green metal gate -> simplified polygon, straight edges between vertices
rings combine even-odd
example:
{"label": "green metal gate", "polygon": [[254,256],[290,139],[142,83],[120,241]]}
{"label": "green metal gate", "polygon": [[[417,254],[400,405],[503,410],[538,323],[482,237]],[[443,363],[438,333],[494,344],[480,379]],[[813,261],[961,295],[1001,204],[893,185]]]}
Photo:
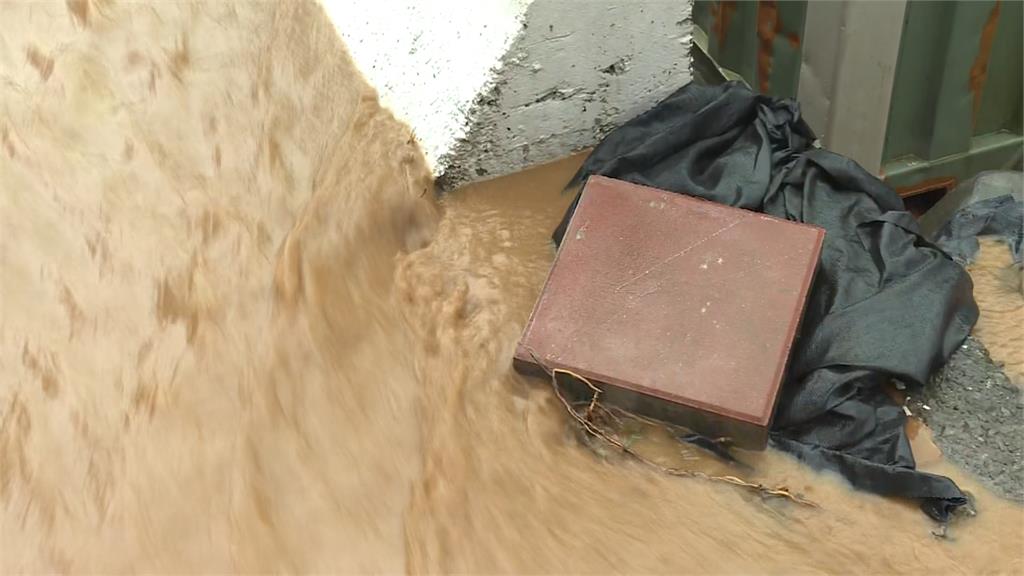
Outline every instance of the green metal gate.
{"label": "green metal gate", "polygon": [[751,2],[697,0],[693,15],[698,28],[695,45],[728,77],[740,77],[754,89],[774,96],[799,98],[809,122],[828,147],[851,157],[882,176],[906,196],[930,187],[947,186],[987,169],[1019,167],[1023,142],[1022,105],[1024,98],[1024,4],[1020,0],[856,2],[759,1]]}

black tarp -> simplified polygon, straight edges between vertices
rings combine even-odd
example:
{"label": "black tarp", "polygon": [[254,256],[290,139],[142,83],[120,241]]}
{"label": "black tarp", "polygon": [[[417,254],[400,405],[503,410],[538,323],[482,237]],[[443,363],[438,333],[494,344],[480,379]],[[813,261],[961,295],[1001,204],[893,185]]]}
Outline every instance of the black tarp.
{"label": "black tarp", "polygon": [[[772,427],[771,444],[815,468],[837,471],[855,486],[878,494],[918,499],[925,513],[941,522],[967,500],[951,479],[918,471],[904,430],[905,414],[882,390],[891,378],[922,387],[966,337],[978,317],[970,279],[965,270],[920,235],[916,223],[893,190],[848,158],[811,145],[815,137],[800,116],[797,103],[758,95],[737,82],[716,86],[686,85],[647,112],[614,130],[596,147],[569,186],[577,186],[594,173],[819,226],[826,230],[821,260]],[[575,201],[553,236],[559,243],[575,205]]]}
{"label": "black tarp", "polygon": [[955,260],[964,263],[972,262],[979,248],[978,236],[996,236],[1007,243],[1015,264],[1021,264],[1024,241],[1024,203],[1007,194],[1000,196],[977,201],[962,207],[938,233],[934,242]]}

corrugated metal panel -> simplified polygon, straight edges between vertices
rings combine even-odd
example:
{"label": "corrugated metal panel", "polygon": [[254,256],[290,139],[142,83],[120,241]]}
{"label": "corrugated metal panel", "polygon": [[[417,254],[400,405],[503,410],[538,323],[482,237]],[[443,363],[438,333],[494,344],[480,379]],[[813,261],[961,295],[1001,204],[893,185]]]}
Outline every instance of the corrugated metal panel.
{"label": "corrugated metal panel", "polygon": [[879,174],[883,161],[883,149],[900,45],[901,31],[907,4],[905,0],[883,2],[815,3],[808,6],[806,21],[807,25],[798,97],[807,107],[807,119],[826,147],[852,158],[869,171]]}
{"label": "corrugated metal panel", "polygon": [[995,1],[970,2],[908,2],[885,145],[883,172],[895,187],[920,188],[922,183],[961,180],[983,170],[1004,167],[1019,156],[1022,143],[1021,113],[1022,89],[1022,24],[1024,13],[1020,1]]}
{"label": "corrugated metal panel", "polygon": [[776,96],[800,98],[808,120],[825,145],[856,160],[907,194],[936,183],[954,183],[981,171],[1019,163],[1024,134],[1021,103],[1024,98],[1024,4],[1017,0],[932,2],[918,0],[883,2],[741,2],[700,0],[694,4],[695,23],[707,33],[706,50],[719,66],[739,73],[754,89]]}
{"label": "corrugated metal panel", "polygon": [[708,53],[719,65],[735,72],[745,79],[748,84],[763,93],[781,97],[796,97],[799,80],[801,41],[807,4],[806,0],[780,2],[765,0],[758,2],[717,1],[699,0],[694,3],[694,21],[706,33]]}

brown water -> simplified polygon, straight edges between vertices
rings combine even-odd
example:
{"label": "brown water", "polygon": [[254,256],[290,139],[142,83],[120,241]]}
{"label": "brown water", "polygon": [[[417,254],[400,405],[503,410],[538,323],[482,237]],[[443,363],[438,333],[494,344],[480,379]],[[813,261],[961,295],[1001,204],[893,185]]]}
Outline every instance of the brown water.
{"label": "brown water", "polygon": [[974,283],[974,292],[980,311],[980,316],[974,332],[988,349],[993,359],[1001,363],[1010,379],[1019,386],[1024,387],[1024,291],[1021,286],[1024,279],[1020,266],[1014,265],[1012,257],[1005,243],[995,239],[981,238],[979,251],[974,262],[968,267]]}
{"label": "brown water", "polygon": [[[931,537],[932,524],[912,505],[850,491],[839,479],[813,473],[777,452],[748,456],[762,481],[788,486],[821,504],[818,510],[760,498],[728,486],[668,477],[610,454],[603,458],[579,441],[546,384],[510,373],[511,352],[553,256],[546,237],[570,199],[556,194],[578,159],[462,191],[434,205],[427,169],[407,129],[392,119],[358,76],[320,10],[305,3],[120,4],[77,0],[61,5],[0,3],[0,20],[19,23],[1,36],[0,171],[3,307],[0,338],[0,572],[632,572],[1020,573],[1024,568],[1024,512],[992,496],[936,458],[925,467],[955,476],[978,496],[979,516],[954,526],[947,541]],[[656,436],[637,441],[647,454],[668,464],[713,466],[692,452]]]}

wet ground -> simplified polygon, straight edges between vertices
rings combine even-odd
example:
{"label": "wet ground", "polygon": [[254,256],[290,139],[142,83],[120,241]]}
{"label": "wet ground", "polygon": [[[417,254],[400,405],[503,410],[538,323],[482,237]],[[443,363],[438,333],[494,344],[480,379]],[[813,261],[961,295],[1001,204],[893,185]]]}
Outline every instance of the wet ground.
{"label": "wet ground", "polygon": [[957,350],[946,365],[921,392],[912,395],[907,407],[930,427],[936,444],[948,460],[964,468],[979,478],[997,494],[1024,503],[1024,402],[1020,388],[1012,383],[1001,368],[991,359],[985,346],[975,337],[970,338]]}
{"label": "wet ground", "polygon": [[924,390],[913,392],[908,408],[932,429],[934,441],[948,459],[967,470],[1000,495],[1024,503],[1024,401],[1021,387],[1024,383],[1024,292],[1021,287],[1022,269],[1014,264],[1009,248],[1001,239],[981,238],[979,250],[973,263],[968,266],[974,285],[974,294],[981,314],[972,335]]}

